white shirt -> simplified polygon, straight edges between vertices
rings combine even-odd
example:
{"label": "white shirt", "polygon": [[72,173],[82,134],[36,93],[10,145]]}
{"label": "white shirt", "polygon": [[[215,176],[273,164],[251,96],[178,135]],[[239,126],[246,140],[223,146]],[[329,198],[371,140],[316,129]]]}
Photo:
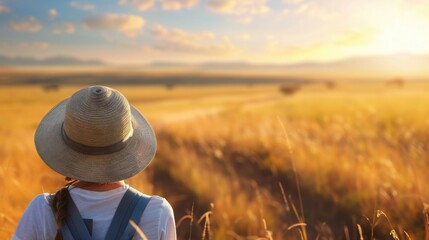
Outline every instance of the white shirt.
{"label": "white shirt", "polygon": [[[86,190],[74,187],[70,187],[70,194],[80,213],[83,219],[92,219],[93,223],[92,228],[92,239],[99,240],[104,239],[118,205],[123,196],[129,187],[129,185],[125,185],[112,190],[100,192]],[[53,212],[49,203],[53,194],[40,194],[33,199],[25,211],[19,222],[15,232],[12,238],[14,240],[31,240],[54,239],[57,231],[57,228]],[[176,240],[176,234],[174,217],[172,208],[166,199],[153,195],[141,217],[139,226],[149,240]],[[141,239],[136,233],[133,239]]]}

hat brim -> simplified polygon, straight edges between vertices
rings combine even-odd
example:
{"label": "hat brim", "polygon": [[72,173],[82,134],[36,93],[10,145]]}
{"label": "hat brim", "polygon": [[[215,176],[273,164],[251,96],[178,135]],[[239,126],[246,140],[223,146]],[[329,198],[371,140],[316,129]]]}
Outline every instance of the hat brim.
{"label": "hat brim", "polygon": [[66,107],[69,99],[66,99],[53,108],[42,120],[37,129],[35,135],[35,145],[38,153],[44,162],[51,168],[62,175],[75,179],[91,182],[104,183],[117,181],[129,178],[140,172],[147,167],[155,155],[156,149],[156,139],[153,130],[147,120],[141,115],[137,109],[130,105],[132,118],[133,135],[124,148],[117,152],[100,155],[89,155],[78,152],[66,145],[62,137],[61,129],[64,119]]}

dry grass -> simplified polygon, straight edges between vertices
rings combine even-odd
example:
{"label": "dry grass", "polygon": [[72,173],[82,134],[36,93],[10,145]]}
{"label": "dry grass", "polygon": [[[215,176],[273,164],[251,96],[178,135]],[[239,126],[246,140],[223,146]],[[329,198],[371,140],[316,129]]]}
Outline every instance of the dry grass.
{"label": "dry grass", "polygon": [[[163,195],[172,203],[176,214],[180,239],[301,239],[341,239],[397,239],[422,239],[428,236],[427,210],[422,214],[428,195],[424,190],[429,177],[426,173],[429,168],[429,104],[428,85],[405,86],[401,89],[390,89],[381,85],[340,85],[333,89],[312,86],[304,88],[294,96],[280,98],[276,86],[247,87],[179,88],[172,89],[117,86],[132,102],[147,115],[157,132],[159,149],[155,162],[143,173],[129,180],[130,184],[145,192]],[[10,237],[19,218],[29,201],[38,193],[55,191],[62,183],[62,178],[46,167],[36,154],[33,143],[34,130],[41,118],[53,105],[80,87],[61,88],[59,92],[44,93],[39,87],[11,87],[0,89],[0,193],[0,239]]]}

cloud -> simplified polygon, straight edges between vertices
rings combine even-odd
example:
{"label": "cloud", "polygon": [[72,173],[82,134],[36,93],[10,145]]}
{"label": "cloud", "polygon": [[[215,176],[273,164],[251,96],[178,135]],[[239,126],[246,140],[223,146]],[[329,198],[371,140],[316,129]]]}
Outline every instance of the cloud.
{"label": "cloud", "polygon": [[198,0],[161,0],[161,4],[163,9],[166,10],[179,10],[183,8],[191,8],[197,4],[198,2]]}
{"label": "cloud", "polygon": [[207,6],[211,11],[228,14],[242,15],[246,14],[251,15],[256,15],[266,13],[271,10],[267,4],[267,0],[208,0]]}
{"label": "cloud", "polygon": [[235,1],[233,0],[209,0],[207,3],[207,8],[215,12],[228,13],[232,12],[233,9],[235,5]]}
{"label": "cloud", "polygon": [[267,50],[274,54],[278,54],[290,57],[291,58],[304,60],[309,58],[316,59],[338,58],[347,53],[353,53],[352,54],[359,53],[362,48],[373,42],[378,32],[374,29],[367,29],[360,31],[352,31],[340,33],[331,36],[330,38],[311,44],[299,46],[282,47],[280,43],[276,41],[272,41],[267,46]]}
{"label": "cloud", "polygon": [[253,20],[252,18],[248,16],[243,16],[245,17],[240,17],[236,18],[236,22],[239,23],[244,24],[248,24],[252,22]]}
{"label": "cloud", "polygon": [[52,9],[49,10],[48,13],[51,19],[55,19],[58,15],[58,14],[57,10],[52,8]]}
{"label": "cloud", "polygon": [[[161,5],[162,9],[176,11],[185,8],[191,8],[197,4],[199,0],[159,0],[159,1]],[[152,8],[155,4],[155,0],[118,0],[118,4],[121,5],[125,5],[129,2],[140,11],[145,11]]]}
{"label": "cloud", "polygon": [[310,13],[312,9],[311,7],[312,5],[308,3],[309,4],[305,4],[299,5],[299,7],[295,9],[294,13],[297,14],[309,13],[311,16],[311,13]]}
{"label": "cloud", "polygon": [[270,11],[270,9],[267,3],[268,0],[208,0],[207,5],[208,9],[214,12],[225,14],[234,15],[236,18],[235,22],[246,24],[251,23],[253,20],[252,16],[264,14]]}
{"label": "cloud", "polygon": [[130,37],[135,36],[140,33],[145,23],[145,21],[142,17],[134,15],[119,14],[115,14],[109,13],[111,14],[106,14],[90,17],[84,20],[84,24],[87,28],[91,29],[102,30],[104,29],[109,30],[115,30],[124,34]]}
{"label": "cloud", "polygon": [[184,30],[176,28],[169,29],[161,25],[156,25],[152,28],[151,33],[156,37],[166,39],[171,38],[174,42],[175,40],[188,41],[208,41],[212,40],[216,37],[215,36],[212,32],[207,32],[209,31],[197,33],[188,32]]}
{"label": "cloud", "polygon": [[22,42],[21,44],[20,42],[18,46],[21,48],[30,49],[47,49],[49,47],[49,43],[45,42]]}
{"label": "cloud", "polygon": [[4,4],[0,3],[0,15],[2,13],[6,13],[10,12],[10,9],[6,6]]}
{"label": "cloud", "polygon": [[95,5],[88,3],[81,3],[73,1],[71,3],[70,1],[70,6],[74,8],[79,9],[84,11],[88,11],[93,10],[96,8]]}
{"label": "cloud", "polygon": [[249,41],[251,39],[251,35],[250,35],[246,33],[242,34],[238,35],[238,36],[237,38],[241,41]]}
{"label": "cloud", "polygon": [[71,34],[75,32],[75,25],[72,23],[66,23],[61,26],[57,27],[56,27],[52,29],[52,33],[57,35],[64,34]]}
{"label": "cloud", "polygon": [[333,44],[343,46],[352,46],[365,45],[372,42],[378,34],[378,30],[372,28],[361,31],[351,31],[341,34],[334,36],[333,40]]}
{"label": "cloud", "polygon": [[187,54],[204,55],[208,54],[215,55],[228,55],[237,52],[238,50],[230,41],[227,37],[218,38],[211,32],[204,32],[194,33],[176,28],[169,29],[161,25],[155,25],[151,30],[152,37],[155,39],[154,44],[149,46],[144,46],[145,50],[159,51],[164,52],[173,52]]}
{"label": "cloud", "polygon": [[[324,26],[328,26],[326,24],[338,25],[342,25],[348,22],[354,18],[355,13],[354,11],[350,12],[346,9],[350,7],[345,3],[332,0],[321,1],[311,0],[282,0],[284,8],[279,10],[281,10],[283,16],[287,16],[291,19],[293,18],[295,22],[305,22],[313,26],[323,20]],[[349,5],[353,6],[357,1],[350,1]],[[355,9],[358,11],[358,5]]]}
{"label": "cloud", "polygon": [[16,31],[37,32],[42,29],[42,26],[35,17],[29,17],[28,20],[23,21],[19,22],[13,22],[15,21],[10,22],[8,26],[15,31]]}
{"label": "cloud", "polygon": [[153,7],[155,2],[155,0],[132,0],[132,4],[140,11],[145,11]]}
{"label": "cloud", "polygon": [[283,0],[281,1],[285,4],[298,4],[303,2],[303,0]]}
{"label": "cloud", "polygon": [[289,15],[291,13],[290,9],[286,8],[282,10],[282,14],[285,15]]}

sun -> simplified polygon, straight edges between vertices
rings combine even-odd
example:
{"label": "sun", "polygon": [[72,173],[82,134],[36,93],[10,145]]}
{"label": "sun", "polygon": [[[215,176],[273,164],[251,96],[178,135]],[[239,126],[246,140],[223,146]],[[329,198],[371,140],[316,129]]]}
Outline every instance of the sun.
{"label": "sun", "polygon": [[375,51],[382,53],[401,53],[420,54],[429,52],[429,26],[428,22],[423,21],[419,21],[415,19],[395,19],[384,24],[379,29],[379,34],[375,35],[375,40],[373,46]]}

